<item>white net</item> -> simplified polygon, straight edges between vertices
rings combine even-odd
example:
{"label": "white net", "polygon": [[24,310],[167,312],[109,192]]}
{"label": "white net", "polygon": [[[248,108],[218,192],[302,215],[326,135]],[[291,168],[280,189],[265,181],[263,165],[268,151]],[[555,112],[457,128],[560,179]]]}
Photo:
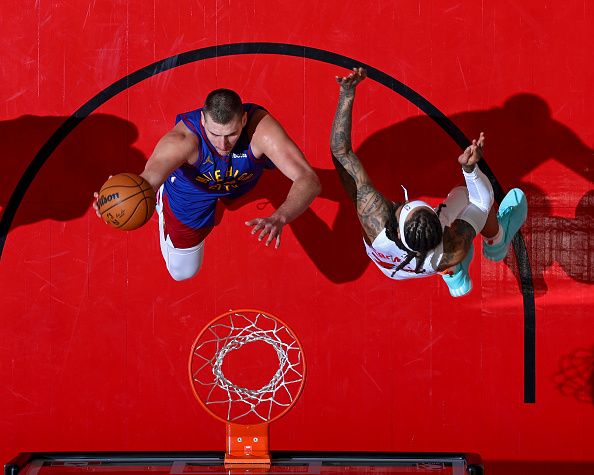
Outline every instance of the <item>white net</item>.
{"label": "white net", "polygon": [[[299,342],[290,329],[273,317],[260,312],[231,312],[212,323],[195,344],[192,355],[191,368],[192,380],[196,394],[211,412],[229,422],[248,424],[267,422],[279,416],[292,405],[300,393],[304,380],[305,367]],[[248,388],[235,383],[232,376],[226,376],[222,368],[226,358],[233,352],[245,346],[257,342],[269,345],[278,359],[278,368],[268,383],[258,388]],[[245,361],[246,365],[254,363]]]}

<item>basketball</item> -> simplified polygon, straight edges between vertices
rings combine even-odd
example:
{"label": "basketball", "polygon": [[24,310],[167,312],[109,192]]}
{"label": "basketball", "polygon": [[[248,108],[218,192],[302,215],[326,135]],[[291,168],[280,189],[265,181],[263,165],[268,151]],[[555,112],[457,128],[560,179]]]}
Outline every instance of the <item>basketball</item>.
{"label": "basketball", "polygon": [[98,209],[104,221],[115,228],[122,230],[135,230],[147,222],[153,214],[156,202],[154,189],[143,177],[130,173],[122,173],[110,177],[101,188],[97,200]]}

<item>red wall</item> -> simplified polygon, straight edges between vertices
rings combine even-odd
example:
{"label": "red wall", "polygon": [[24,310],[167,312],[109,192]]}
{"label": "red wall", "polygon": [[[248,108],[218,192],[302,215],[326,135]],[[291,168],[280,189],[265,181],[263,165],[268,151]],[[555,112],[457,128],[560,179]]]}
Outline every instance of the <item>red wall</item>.
{"label": "red wall", "polygon": [[[526,191],[531,211],[523,233],[531,265],[536,317],[536,403],[524,402],[524,308],[515,258],[494,265],[477,254],[472,267],[474,291],[468,298],[453,300],[439,277],[395,284],[384,277],[365,256],[354,212],[339,184],[328,153],[329,132],[338,90],[333,78],[346,70],[320,61],[277,55],[230,56],[195,62],[146,79],[108,101],[86,119],[52,153],[26,193],[10,229],[0,264],[0,460],[28,450],[211,450],[224,448],[224,426],[204,413],[193,398],[186,377],[187,354],[195,336],[207,321],[231,308],[262,308],[286,320],[303,340],[309,366],[305,393],[291,413],[272,426],[272,449],[474,451],[488,460],[593,461],[594,337],[594,212],[592,145],[594,6],[576,1],[473,1],[325,2],[188,1],[39,2],[6,0],[0,7],[0,136],[4,148],[0,206],[4,209],[23,171],[62,122],[95,94],[135,70],[178,53],[219,44],[260,41],[299,44],[338,53],[370,65],[405,83],[442,111],[471,139],[484,129],[487,136],[486,160],[504,189],[519,186]],[[159,252],[155,218],[141,230],[125,234],[108,228],[90,211],[91,195],[112,172],[140,171],[158,138],[171,127],[176,113],[199,107],[209,89],[233,87],[247,100],[265,105],[284,125],[320,175],[324,190],[308,212],[286,229],[278,252],[257,244],[243,221],[270,213],[282,200],[290,184],[277,172],[270,172],[251,195],[226,209],[221,223],[207,240],[204,266],[196,279],[179,283],[169,279]],[[460,179],[455,142],[410,102],[371,79],[361,85],[355,109],[353,141],[376,184],[391,199],[401,199],[400,183],[413,194],[437,203]]]}

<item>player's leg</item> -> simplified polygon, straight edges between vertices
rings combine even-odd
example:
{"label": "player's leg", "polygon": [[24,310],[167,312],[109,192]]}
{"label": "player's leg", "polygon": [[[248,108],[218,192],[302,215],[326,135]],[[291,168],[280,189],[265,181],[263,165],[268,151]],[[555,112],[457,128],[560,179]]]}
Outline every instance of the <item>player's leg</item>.
{"label": "player's leg", "polygon": [[473,258],[474,252],[474,246],[472,243],[470,249],[465,258],[450,271],[441,275],[447,286],[452,297],[461,297],[470,293],[472,289],[472,281],[469,272],[469,268]]}
{"label": "player's leg", "polygon": [[500,261],[504,259],[508,252],[510,244],[513,238],[525,221],[527,216],[527,200],[522,190],[515,188],[508,192],[499,206],[498,212],[495,205],[491,208],[487,222],[481,233],[483,236],[483,255],[488,259],[494,261]]}
{"label": "player's leg", "polygon": [[[157,209],[159,221],[160,248],[169,273],[174,280],[178,281],[190,279],[197,274],[202,264],[204,252],[204,240],[213,228],[211,224],[194,230],[180,222],[173,213],[168,205],[167,197],[163,194],[163,187],[157,194]],[[212,213],[214,216],[214,206],[216,201],[212,201]]]}
{"label": "player's leg", "polygon": [[485,224],[480,233],[485,240],[491,239],[495,237],[499,231],[500,227],[497,218],[497,211],[498,207],[496,203],[494,203],[490,210]]}

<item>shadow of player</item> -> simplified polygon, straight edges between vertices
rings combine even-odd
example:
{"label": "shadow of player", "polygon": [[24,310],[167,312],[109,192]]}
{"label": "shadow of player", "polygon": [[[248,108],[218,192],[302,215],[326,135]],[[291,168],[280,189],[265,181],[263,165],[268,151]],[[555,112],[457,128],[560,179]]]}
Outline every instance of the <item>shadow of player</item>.
{"label": "shadow of player", "polygon": [[[546,270],[557,263],[566,274],[576,281],[582,283],[594,283],[594,190],[587,191],[580,199],[575,209],[574,217],[565,217],[554,215],[550,201],[544,190],[532,184],[524,183],[520,185],[526,194],[530,206],[527,220],[522,230],[532,271],[534,290],[536,296],[543,295],[548,289],[544,275]],[[513,263],[513,257],[508,255],[505,261],[512,271],[519,282],[520,278],[517,267]]]}
{"label": "shadow of player", "polygon": [[[66,221],[81,217],[88,212],[92,202],[92,192],[99,189],[108,176],[115,170],[142,170],[146,161],[144,155],[132,146],[138,136],[138,129],[129,121],[108,114],[96,114],[88,117],[73,130],[49,157],[38,173],[27,191],[12,223],[10,229],[48,219]],[[67,117],[26,115],[13,120],[0,122],[0,139],[4,145],[3,174],[3,185],[0,190],[0,206],[3,212],[18,181],[41,148]]]}

